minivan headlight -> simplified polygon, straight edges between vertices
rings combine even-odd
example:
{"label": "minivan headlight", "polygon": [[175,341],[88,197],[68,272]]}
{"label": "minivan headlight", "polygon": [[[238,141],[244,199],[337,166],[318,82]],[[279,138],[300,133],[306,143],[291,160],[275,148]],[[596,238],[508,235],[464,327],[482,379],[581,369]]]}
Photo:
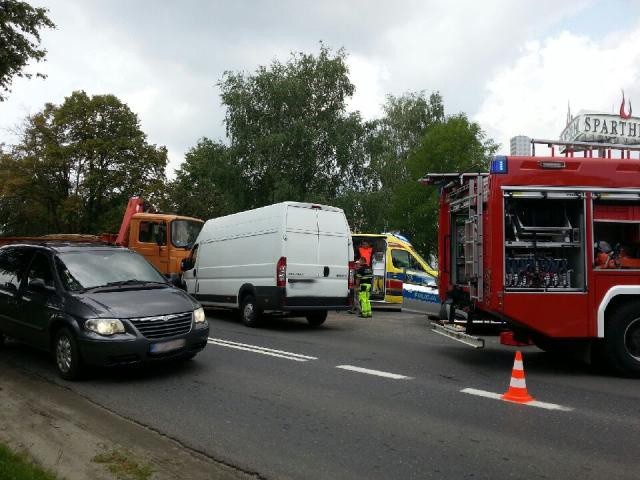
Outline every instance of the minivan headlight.
{"label": "minivan headlight", "polygon": [[125,329],[123,323],[118,319],[111,319],[96,318],[92,319],[88,319],[83,326],[88,330],[98,334],[106,336],[110,336],[119,333],[125,333]]}
{"label": "minivan headlight", "polygon": [[206,321],[206,316],[203,308],[202,307],[195,310],[194,309],[193,315],[194,323],[198,324],[199,323],[205,323]]}

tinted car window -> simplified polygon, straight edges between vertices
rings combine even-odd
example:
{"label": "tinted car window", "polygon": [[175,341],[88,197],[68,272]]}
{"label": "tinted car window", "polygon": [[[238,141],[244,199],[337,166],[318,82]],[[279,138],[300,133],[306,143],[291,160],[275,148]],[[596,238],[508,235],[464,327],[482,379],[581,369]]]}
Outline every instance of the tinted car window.
{"label": "tinted car window", "polygon": [[12,285],[17,288],[22,274],[26,268],[31,255],[31,251],[21,248],[11,248],[0,251],[0,288],[4,289],[11,288],[7,286]]}
{"label": "tinted car window", "polygon": [[399,250],[393,249],[391,253],[392,257],[393,266],[396,268],[410,268],[411,265],[409,259],[409,252],[403,250]]}
{"label": "tinted car window", "polygon": [[139,231],[139,236],[138,241],[144,243],[156,243],[156,239],[158,234],[160,230],[160,224],[153,222],[140,222]]}
{"label": "tinted car window", "polygon": [[33,279],[39,279],[43,280],[46,286],[54,287],[54,277],[47,257],[41,253],[37,253],[31,263],[27,276],[27,286]]}
{"label": "tinted car window", "polygon": [[159,282],[166,283],[165,278],[159,273],[141,256],[130,251],[117,249],[110,250],[97,250],[78,252],[60,253],[57,258],[57,266],[62,283],[65,288],[73,291],[107,285],[117,282],[135,281],[146,282]]}

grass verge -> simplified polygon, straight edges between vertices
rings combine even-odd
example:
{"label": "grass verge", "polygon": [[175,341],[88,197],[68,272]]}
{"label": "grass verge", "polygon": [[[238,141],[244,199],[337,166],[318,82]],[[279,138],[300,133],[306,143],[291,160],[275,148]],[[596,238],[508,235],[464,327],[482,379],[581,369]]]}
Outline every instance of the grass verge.
{"label": "grass verge", "polygon": [[0,479],[23,480],[56,480],[55,475],[34,464],[24,453],[15,453],[6,446],[0,443]]}

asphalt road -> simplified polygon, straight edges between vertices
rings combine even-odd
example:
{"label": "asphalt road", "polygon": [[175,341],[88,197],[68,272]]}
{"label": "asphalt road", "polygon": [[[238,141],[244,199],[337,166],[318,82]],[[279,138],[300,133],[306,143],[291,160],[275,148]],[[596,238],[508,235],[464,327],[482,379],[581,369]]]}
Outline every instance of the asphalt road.
{"label": "asphalt road", "polygon": [[520,405],[460,392],[468,388],[499,394],[507,390],[515,350],[490,341],[484,350],[475,350],[429,332],[425,317],[397,312],[374,312],[374,319],[362,319],[346,314],[332,314],[324,326],[312,330],[302,319],[276,319],[260,330],[245,328],[229,314],[213,311],[209,313],[212,343],[194,361],[149,369],[122,369],[100,372],[84,382],[70,383],[58,379],[48,356],[12,342],[0,354],[0,367],[6,361],[55,381],[124,416],[143,423],[221,461],[270,479],[551,478],[640,478],[637,461],[640,451],[640,381],[606,376],[581,363],[564,358],[558,359],[531,347],[523,348],[527,387],[536,400],[557,405],[560,411]]}

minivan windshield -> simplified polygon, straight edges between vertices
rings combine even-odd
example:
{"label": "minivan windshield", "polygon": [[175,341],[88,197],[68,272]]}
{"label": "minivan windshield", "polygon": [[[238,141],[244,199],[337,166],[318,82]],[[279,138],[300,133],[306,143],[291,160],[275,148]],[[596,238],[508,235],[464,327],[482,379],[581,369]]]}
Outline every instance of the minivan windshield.
{"label": "minivan windshield", "polygon": [[176,247],[190,249],[194,243],[203,226],[203,222],[199,222],[190,220],[174,220],[171,224],[171,238],[172,244]]}
{"label": "minivan windshield", "polygon": [[141,256],[131,251],[120,249],[107,249],[103,250],[96,250],[61,253],[57,256],[56,264],[60,278],[65,288],[72,291],[79,291],[97,287],[126,284],[146,283],[150,282],[157,283],[166,283],[164,277],[159,273]]}

